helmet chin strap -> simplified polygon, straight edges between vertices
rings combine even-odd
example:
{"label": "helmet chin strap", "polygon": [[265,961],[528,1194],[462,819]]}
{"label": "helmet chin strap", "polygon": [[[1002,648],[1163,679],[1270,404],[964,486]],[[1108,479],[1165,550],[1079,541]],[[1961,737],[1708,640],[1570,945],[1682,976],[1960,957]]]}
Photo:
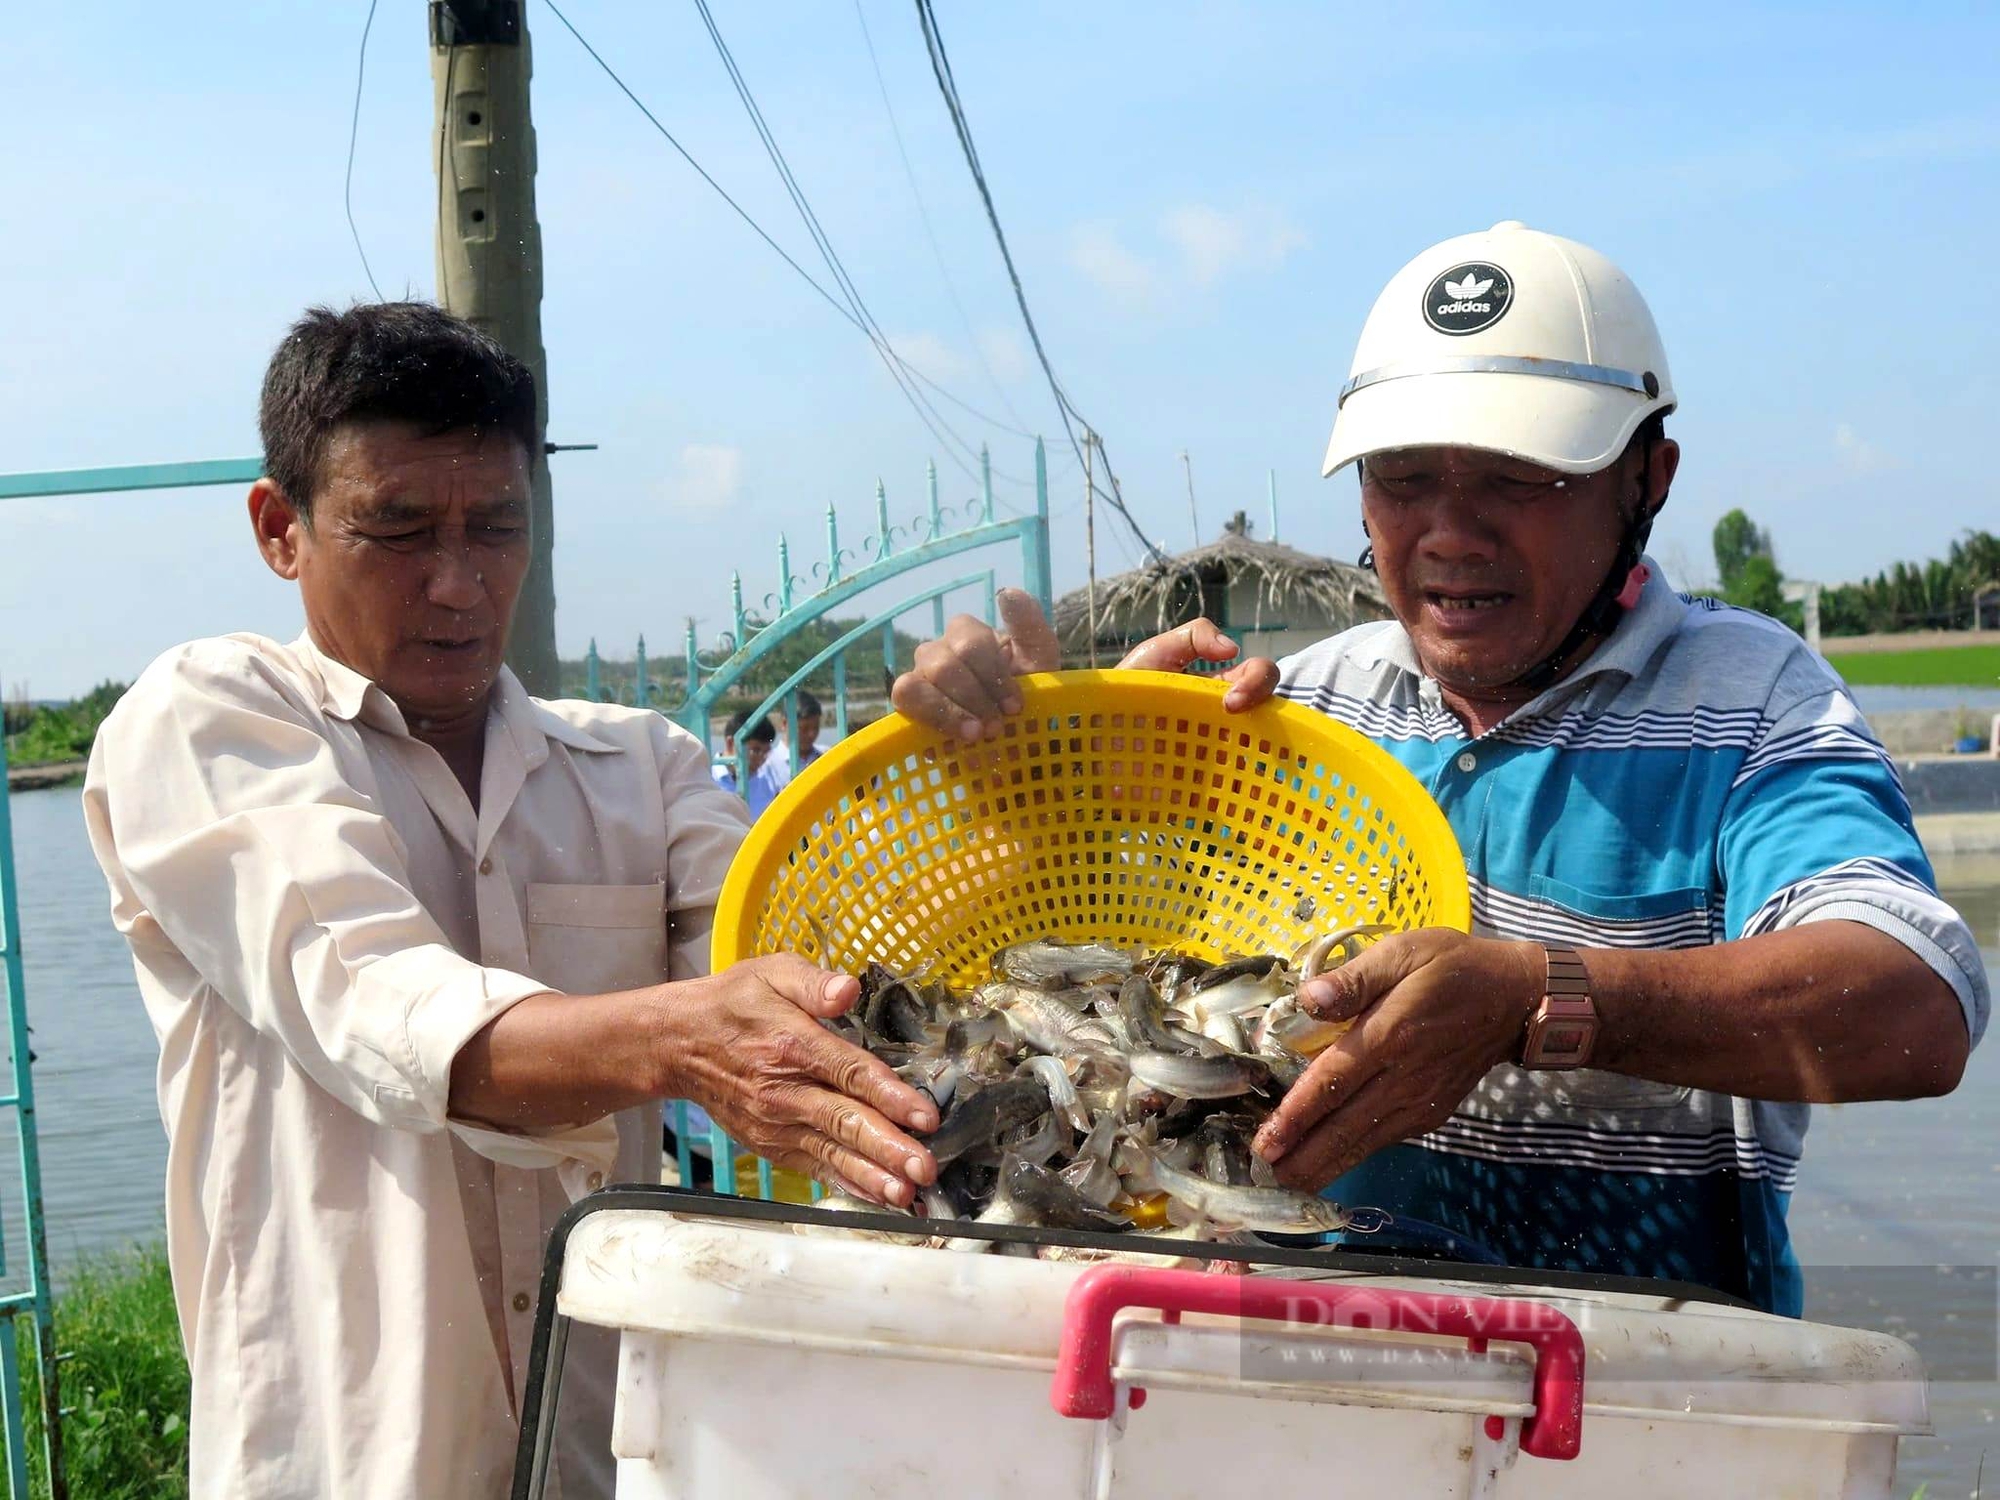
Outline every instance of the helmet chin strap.
{"label": "helmet chin strap", "polygon": [[1648,506],[1646,492],[1652,471],[1653,441],[1645,444],[1640,472],[1640,504],[1635,518],[1626,524],[1614,559],[1605,577],[1573,626],[1555,649],[1508,684],[1538,694],[1574,666],[1579,653],[1592,638],[1612,631],[1622,613],[1635,607],[1650,571],[1641,560],[1655,514],[1667,498],[1662,494],[1660,504]]}
{"label": "helmet chin strap", "polygon": [[1652,526],[1650,516],[1627,525],[1611,568],[1578,619],[1556,648],[1508,685],[1538,693],[1559,679],[1575,662],[1575,658],[1589,640],[1614,628],[1621,614],[1634,607],[1651,572],[1640,559]]}

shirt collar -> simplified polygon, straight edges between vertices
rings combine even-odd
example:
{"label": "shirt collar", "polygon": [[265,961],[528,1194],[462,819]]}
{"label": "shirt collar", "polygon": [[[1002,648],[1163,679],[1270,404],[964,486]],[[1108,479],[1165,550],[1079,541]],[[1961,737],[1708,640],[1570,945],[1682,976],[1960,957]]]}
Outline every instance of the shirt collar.
{"label": "shirt collar", "polygon": [[[1645,558],[1649,574],[1637,604],[1623,614],[1613,632],[1579,666],[1551,688],[1570,688],[1600,674],[1615,672],[1637,677],[1661,646],[1677,629],[1682,618],[1676,595],[1664,579],[1658,564]],[[1388,665],[1420,678],[1424,675],[1406,629],[1393,619],[1359,641],[1348,653],[1349,660],[1362,667]]]}
{"label": "shirt collar", "polygon": [[[548,740],[555,740],[572,748],[599,753],[619,753],[620,747],[571,724],[528,693],[510,668],[503,666],[495,683],[489,706],[489,722],[496,718],[512,740],[529,770],[548,760]],[[319,682],[321,708],[335,718],[365,724],[405,738],[410,734],[402,714],[388,694],[358,671],[321,650],[305,632],[292,645],[293,652]]]}

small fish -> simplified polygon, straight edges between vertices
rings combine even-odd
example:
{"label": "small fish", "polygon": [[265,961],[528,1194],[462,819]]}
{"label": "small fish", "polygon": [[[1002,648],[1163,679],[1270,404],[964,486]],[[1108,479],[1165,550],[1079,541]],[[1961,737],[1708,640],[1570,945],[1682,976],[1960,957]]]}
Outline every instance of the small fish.
{"label": "small fish", "polygon": [[1006,1043],[1012,1040],[1012,1033],[1004,1018],[996,1014],[985,1014],[952,1021],[945,1026],[942,1036],[942,1046],[948,1054],[961,1057],[979,1047],[993,1043]]}
{"label": "small fish", "polygon": [[[858,1228],[843,1228],[835,1224],[795,1222],[790,1227],[795,1235],[826,1238],[851,1238],[909,1246],[926,1245],[932,1237],[928,1234],[909,1234]],[[868,1201],[839,1190],[830,1190],[811,1206],[825,1214],[870,1214],[914,1218],[907,1210]]]}
{"label": "small fish", "polygon": [[1188,983],[1209,967],[1192,956],[1168,950],[1151,955],[1144,966],[1146,974],[1157,986],[1163,1000],[1170,1006],[1174,1004]]}
{"label": "small fish", "polygon": [[937,1163],[942,1167],[971,1152],[996,1149],[1003,1133],[1029,1123],[1050,1109],[1048,1093],[1039,1081],[1030,1077],[1001,1082],[960,1100],[925,1142]]}
{"label": "small fish", "polygon": [[1236,957],[1214,966],[1189,981],[1186,992],[1190,996],[1201,994],[1219,985],[1241,978],[1263,979],[1275,968],[1283,967],[1285,960],[1274,953]]}
{"label": "small fish", "polygon": [[1045,1164],[1060,1151],[1066,1151],[1072,1140],[1072,1133],[1063,1117],[1052,1108],[1031,1125],[1020,1127],[1002,1136],[1000,1145],[1003,1152],[1037,1165]]}
{"label": "small fish", "polygon": [[1388,925],[1379,923],[1362,923],[1348,926],[1308,941],[1293,954],[1292,967],[1299,970],[1300,982],[1315,977],[1342,963],[1350,961],[1366,948],[1367,942],[1380,937],[1393,930]]}
{"label": "small fish", "polygon": [[1131,1054],[1127,1060],[1134,1079],[1147,1087],[1187,1099],[1214,1099],[1235,1097],[1265,1088],[1271,1079],[1268,1067],[1258,1059],[1247,1056],[1199,1058],[1176,1053],[1144,1052]]}
{"label": "small fish", "polygon": [[1032,1222],[1044,1227],[1083,1230],[1122,1230],[1130,1228],[1129,1220],[1086,1199],[1072,1186],[1045,1167],[1017,1158],[1009,1158],[1002,1165],[1003,1193],[1028,1212]]}
{"label": "small fish", "polygon": [[950,1106],[959,1083],[966,1071],[963,1060],[943,1053],[922,1055],[896,1070],[902,1079],[929,1097],[942,1115]]}
{"label": "small fish", "polygon": [[[996,1194],[994,1200],[971,1221],[982,1225],[995,1226],[1022,1226],[1030,1223],[1028,1212],[1002,1191]],[[948,1238],[941,1241],[943,1248],[960,1253],[992,1253],[999,1242],[976,1238]]]}
{"label": "small fish", "polygon": [[1333,1232],[1347,1227],[1351,1217],[1336,1203],[1313,1195],[1280,1188],[1220,1185],[1170,1165],[1155,1154],[1152,1175],[1158,1186],[1186,1209],[1201,1216],[1217,1227],[1273,1233],[1302,1234]]}
{"label": "small fish", "polygon": [[1275,1088],[1282,1094],[1290,1091],[1304,1074],[1310,1065],[1310,1060],[1280,1045],[1257,1049],[1256,1056],[1269,1068]]}
{"label": "small fish", "polygon": [[1279,1048],[1307,1058],[1315,1056],[1343,1036],[1351,1027],[1352,1021],[1327,1022],[1304,1011],[1293,996],[1287,996],[1271,1005],[1255,1029],[1252,1043],[1258,1055],[1268,1057]]}
{"label": "small fish", "polygon": [[1091,1115],[1083,1106],[1069,1070],[1062,1059],[1044,1055],[1029,1059],[1020,1065],[1018,1072],[1035,1076],[1047,1090],[1054,1109],[1060,1111],[1072,1129],[1078,1132],[1088,1132],[1091,1128]]}
{"label": "small fish", "polygon": [[1104,1024],[1077,1011],[1068,1004],[1048,994],[1023,986],[992,986],[985,993],[996,1010],[1005,1017],[1020,1039],[1035,1050],[1053,1055],[1064,1056],[1093,1049],[1110,1050],[1116,1045],[1113,1035]]}
{"label": "small fish", "polygon": [[[1201,1024],[1201,1035],[1219,1046],[1224,1054],[1247,1053],[1251,1048],[1241,1020],[1236,1016],[1228,1014],[1218,1014],[1206,1018]],[[1213,1060],[1215,1054],[1210,1054],[1209,1060]]]}
{"label": "small fish", "polygon": [[1085,1198],[1101,1207],[1108,1207],[1122,1190],[1120,1177],[1111,1162],[1119,1125],[1115,1114],[1105,1113],[1079,1147],[1071,1162],[1060,1170],[1058,1175]]}
{"label": "small fish", "polygon": [[1226,1186],[1248,1186],[1252,1184],[1252,1154],[1249,1143],[1256,1122],[1246,1116],[1215,1114],[1207,1117],[1195,1133],[1202,1150],[1202,1172],[1212,1182]]}
{"label": "small fish", "polygon": [[1188,1044],[1186,1033],[1177,1032],[1168,1026],[1166,1007],[1151,981],[1143,974],[1134,974],[1124,981],[1116,998],[1117,1014],[1136,1049],[1177,1053],[1195,1050]]}
{"label": "small fish", "polygon": [[997,966],[1001,975],[1018,983],[1045,988],[1074,987],[1102,977],[1120,977],[1131,972],[1135,961],[1133,953],[1101,944],[1068,945],[1039,941],[1013,945],[1001,953]]}
{"label": "small fish", "polygon": [[1293,916],[1295,920],[1302,923],[1310,921],[1316,912],[1316,903],[1314,897],[1310,894],[1304,894],[1300,898],[1293,909]]}
{"label": "small fish", "polygon": [[1222,1014],[1239,1018],[1261,1011],[1294,987],[1284,966],[1274,966],[1261,975],[1243,974],[1190,996],[1183,1002],[1188,1014],[1199,1024]]}

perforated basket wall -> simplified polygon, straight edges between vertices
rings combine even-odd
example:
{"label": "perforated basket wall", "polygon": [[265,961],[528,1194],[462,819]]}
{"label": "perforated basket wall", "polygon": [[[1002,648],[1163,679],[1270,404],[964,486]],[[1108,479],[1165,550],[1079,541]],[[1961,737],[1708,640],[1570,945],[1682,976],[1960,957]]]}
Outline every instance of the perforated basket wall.
{"label": "perforated basket wall", "polygon": [[732,867],[719,902],[711,956],[716,968],[759,954],[788,950],[850,973],[872,961],[969,985],[986,980],[998,949],[1029,938],[1185,947],[1206,956],[1289,950],[1313,934],[1357,922],[1468,927],[1469,903],[1462,854],[1444,817],[1416,779],[1374,744],[1314,710],[1276,700],[1246,714],[1225,714],[1220,683],[1156,673],[1075,672],[1023,678],[1024,707],[996,738],[970,746],[895,715],[858,733],[817,760],[760,818]]}

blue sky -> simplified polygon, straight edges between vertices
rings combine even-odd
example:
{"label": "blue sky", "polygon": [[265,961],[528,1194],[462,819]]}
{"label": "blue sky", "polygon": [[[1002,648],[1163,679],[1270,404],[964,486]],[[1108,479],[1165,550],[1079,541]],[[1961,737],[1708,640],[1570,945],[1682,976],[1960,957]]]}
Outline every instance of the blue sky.
{"label": "blue sky", "polygon": [[[1687,458],[1654,550],[1683,581],[1705,575],[1713,520],[1739,504],[1772,529],[1787,573],[1836,580],[1938,552],[1965,526],[2000,526],[1990,450],[2000,206],[1999,14],[1984,5],[1679,7],[980,4],[938,0],[938,12],[1002,217],[1059,376],[1102,433],[1140,521],[1173,546],[1190,537],[1180,452],[1190,452],[1202,532],[1242,507],[1262,522],[1266,470],[1277,470],[1284,540],[1350,558],[1361,543],[1352,481],[1316,473],[1359,323],[1385,279],[1427,243],[1511,217],[1597,245],[1636,277],[1668,340]],[[162,7],[109,1],[16,9],[0,71],[0,470],[253,454],[255,391],[273,343],[303,305],[369,295],[341,206],[364,3]],[[865,531],[878,475],[900,514],[920,509],[924,459],[936,455],[947,501],[970,491],[861,340],[737,221],[599,73],[539,0],[531,0],[553,438],[604,446],[556,459],[558,644],[674,647],[690,613],[706,637],[726,623],[731,568],[760,597],[780,530],[810,559],[831,501],[849,538]],[[904,355],[974,407],[1058,432],[904,0],[861,0],[963,317],[927,243],[850,0],[717,0],[716,17],[837,249]],[[130,674],[176,641],[226,630],[297,631],[296,601],[255,559],[238,492],[196,491],[0,504],[0,682],[52,697]],[[688,147],[798,258],[810,249],[690,6],[569,0],[566,12]],[[352,203],[378,281],[388,294],[433,291],[431,87],[421,4],[381,0],[369,52]],[[1054,444],[1057,587],[1082,581],[1080,479]],[[1010,475],[1029,472],[1026,442],[942,407]],[[1107,571],[1137,555],[1100,526]]]}

